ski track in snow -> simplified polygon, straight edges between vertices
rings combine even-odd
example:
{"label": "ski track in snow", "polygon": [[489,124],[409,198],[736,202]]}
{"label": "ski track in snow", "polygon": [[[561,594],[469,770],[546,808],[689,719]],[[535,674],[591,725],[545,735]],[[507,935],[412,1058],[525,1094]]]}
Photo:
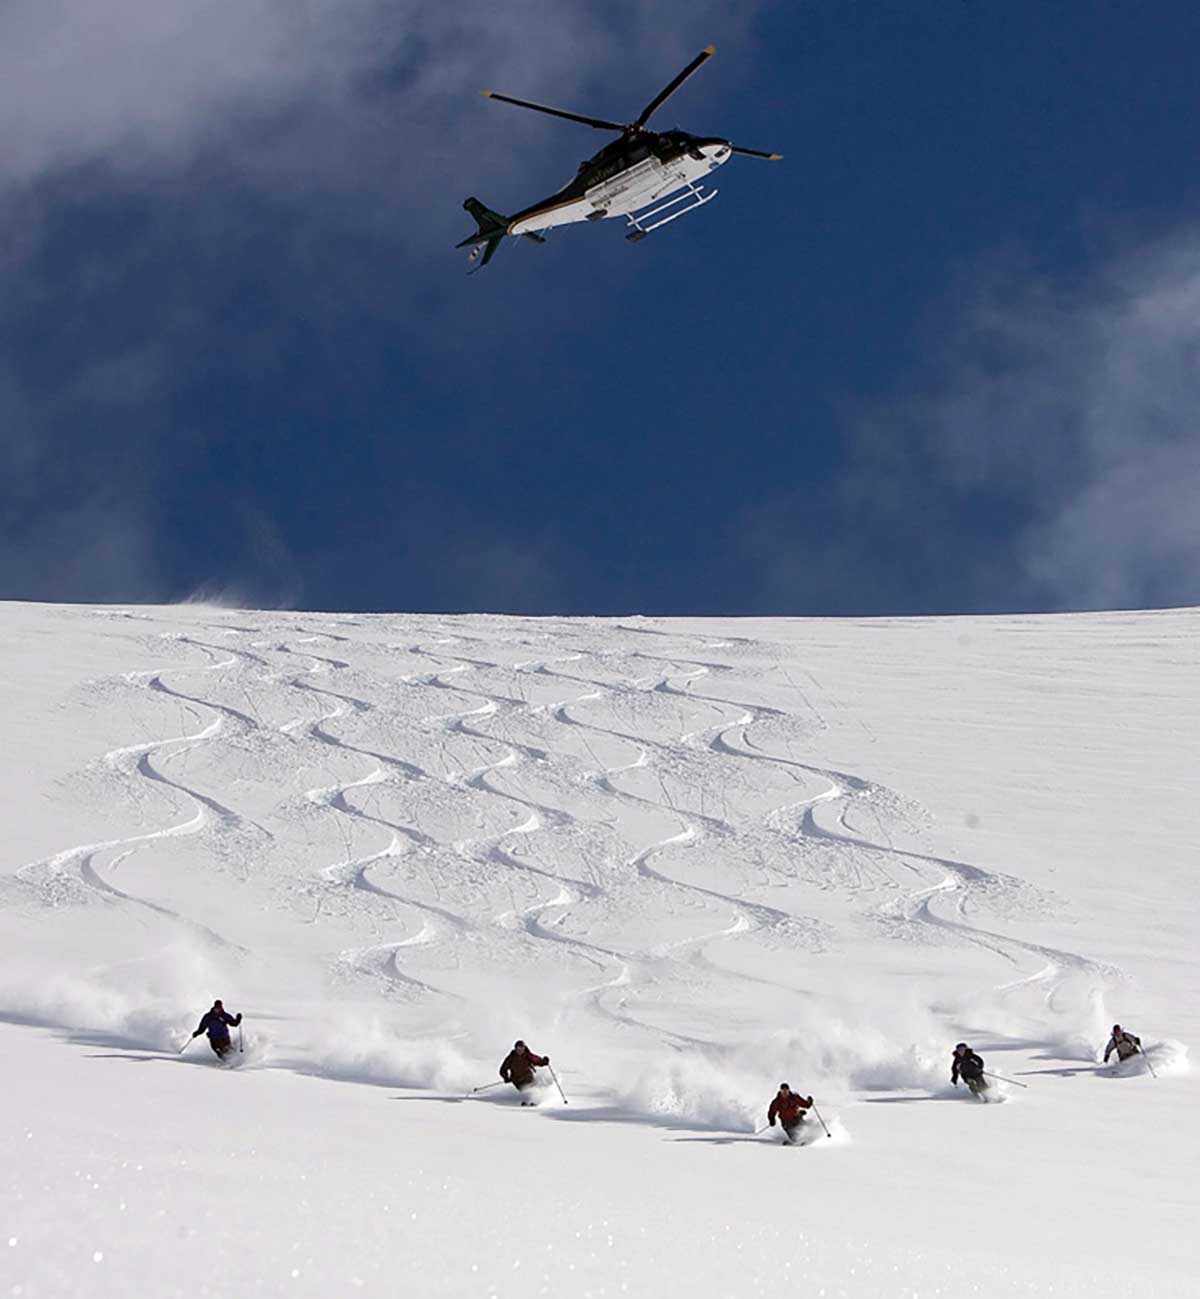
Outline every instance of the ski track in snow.
{"label": "ski track in snow", "polygon": [[[246,951],[212,929],[169,908],[116,888],[97,870],[97,859],[111,854],[110,872],[140,847],[202,833],[214,820],[230,829],[243,829],[242,817],[216,799],[171,778],[153,766],[150,755],[164,749],[164,762],[180,757],[197,746],[215,741],[224,727],[220,716],[197,732],[117,747],[103,754],[101,764],[120,778],[141,780],[180,793],[196,807],[192,818],[154,830],[97,843],[78,845],[17,869],[16,878],[30,885],[52,906],[84,900],[90,895],[105,900],[119,900],[157,913],[227,950]],[[162,668],[123,674],[125,682],[181,698],[185,697],[162,684],[161,676],[170,669]],[[205,665],[179,667],[181,673],[221,672],[238,663],[237,655]],[[199,644],[185,637],[178,637],[179,644]],[[200,646],[212,656],[212,647]],[[255,826],[268,839],[270,833]]]}
{"label": "ski track in snow", "polygon": [[[210,660],[124,672],[122,682],[213,720],[191,732],[113,747],[101,759],[112,778],[191,802],[195,814],[152,831],[69,848],[16,873],[54,903],[94,896],[153,912],[222,946],[228,942],[209,928],[114,886],[97,865],[110,855],[107,874],[142,845],[202,834],[240,857],[271,857],[271,842],[308,817],[340,836],[346,851],[286,886],[309,903],[308,926],[362,924],[373,941],[330,949],[327,967],[341,977],[360,978],[408,1002],[447,997],[435,974],[463,942],[481,946],[502,966],[541,950],[571,971],[570,1001],[624,1029],[681,1046],[704,1042],[651,1025],[628,1009],[649,994],[702,997],[705,980],[720,975],[772,987],[770,977],[720,961],[714,954],[761,943],[766,954],[820,952],[830,940],[830,925],[791,899],[832,894],[911,941],[965,943],[992,955],[1003,971],[1000,990],[1040,985],[1049,1000],[1062,978],[1081,973],[1099,987],[1120,977],[1110,965],[1013,937],[978,923],[977,911],[1021,898],[1022,882],[949,857],[873,841],[850,828],[850,810],[866,808],[880,827],[895,817],[898,796],[864,777],[797,756],[820,713],[797,688],[797,711],[757,698],[768,678],[738,664],[757,650],[753,638],[702,640],[703,657],[657,654],[628,643],[631,635],[660,635],[652,628],[620,626],[566,631],[510,640],[428,633],[441,619],[411,619],[417,634],[363,645],[352,635],[316,631],[263,615],[262,625],[211,626],[221,646],[175,631],[157,640]],[[269,816],[253,816],[162,769],[200,747],[211,764],[240,744],[281,788],[300,782],[301,802],[285,797]],[[696,916],[691,931],[633,943],[604,919],[632,890],[661,898],[665,909]],[[474,809],[480,832],[454,836],[421,826],[453,797]],[[361,759],[360,769],[312,784],[301,775]],[[787,906],[762,897],[763,883],[789,891]],[[564,847],[583,858],[576,872],[557,864]],[[299,695],[317,706],[298,717],[286,705]],[[380,746],[381,722],[405,749]],[[312,648],[324,639],[337,643],[337,656]],[[746,861],[756,861],[760,882],[751,888]]]}

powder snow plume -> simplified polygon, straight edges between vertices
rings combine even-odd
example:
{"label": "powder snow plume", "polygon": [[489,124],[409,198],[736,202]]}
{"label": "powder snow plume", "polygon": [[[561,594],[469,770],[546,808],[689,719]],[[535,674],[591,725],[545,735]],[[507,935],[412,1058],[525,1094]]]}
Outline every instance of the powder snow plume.
{"label": "powder snow plume", "polygon": [[484,1068],[466,1057],[454,1042],[437,1038],[417,1038],[397,1033],[378,1019],[350,1017],[318,1034],[304,1067],[323,1076],[344,1080],[405,1088],[463,1092],[479,1082]]}
{"label": "powder snow plume", "polygon": [[202,1012],[211,1005],[218,974],[209,957],[192,947],[170,946],[150,956],[86,971],[65,972],[37,970],[33,967],[8,969],[0,980],[0,1013],[5,1017],[81,1032],[105,1035],[127,1046],[161,1050],[176,1049],[186,1041]]}

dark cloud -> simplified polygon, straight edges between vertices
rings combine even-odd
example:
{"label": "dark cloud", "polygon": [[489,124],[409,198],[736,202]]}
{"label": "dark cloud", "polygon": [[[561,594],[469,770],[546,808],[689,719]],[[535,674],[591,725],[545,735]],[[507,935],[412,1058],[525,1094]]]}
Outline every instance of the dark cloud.
{"label": "dark cloud", "polygon": [[[363,396],[364,355],[384,350],[364,332],[373,320],[400,345],[450,312],[431,285],[445,274],[450,245],[470,228],[459,208],[466,186],[512,193],[515,160],[561,125],[483,104],[476,92],[488,85],[619,114],[631,83],[651,92],[696,46],[660,0],[621,0],[601,8],[578,0],[432,5],[401,0],[13,0],[0,8],[0,117],[10,125],[0,166],[0,522],[2,593],[60,598],[159,599],[190,589],[208,562],[220,587],[269,604],[300,601],[308,588],[283,516],[320,475],[315,469],[285,490],[292,465],[342,454],[331,443],[335,422]],[[462,575],[501,571],[500,555],[531,585],[550,590],[538,547],[467,518],[451,566]],[[719,18],[727,35],[739,31],[758,8],[701,0],[686,27]],[[577,130],[583,155],[603,141],[593,133]]]}

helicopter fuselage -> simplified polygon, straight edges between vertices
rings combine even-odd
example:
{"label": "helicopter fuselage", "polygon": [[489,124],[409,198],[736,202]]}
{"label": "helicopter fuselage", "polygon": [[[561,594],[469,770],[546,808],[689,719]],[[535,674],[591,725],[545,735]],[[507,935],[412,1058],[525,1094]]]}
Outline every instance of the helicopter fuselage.
{"label": "helicopter fuselage", "polygon": [[630,227],[625,238],[632,243],[716,198],[717,189],[701,184],[708,174],[735,154],[777,161],[782,155],[736,146],[726,139],[696,136],[678,129],[658,132],[647,128],[652,115],[714,54],[710,44],[648,102],[636,119],[624,123],[573,112],[484,89],[484,97],[615,134],[618,138],[581,164],[575,177],[556,193],[510,217],[490,209],[473,195],[462,204],[476,221],[476,230],[456,246],[469,249],[469,271],[486,266],[507,236],[523,237],[536,243],[545,242],[542,232],[564,225],[624,216]]}
{"label": "helicopter fuselage", "polygon": [[729,141],[708,137],[696,137],[681,131],[655,132],[641,130],[621,137],[581,164],[577,176],[555,194],[519,212],[509,220],[505,233],[515,236],[531,234],[567,224],[629,215],[699,181],[730,158],[733,149]]}

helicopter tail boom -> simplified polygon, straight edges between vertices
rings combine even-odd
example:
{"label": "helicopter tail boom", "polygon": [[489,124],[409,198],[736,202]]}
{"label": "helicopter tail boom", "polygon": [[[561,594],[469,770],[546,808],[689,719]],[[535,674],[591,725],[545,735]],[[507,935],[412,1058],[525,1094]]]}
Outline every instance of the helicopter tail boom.
{"label": "helicopter tail boom", "polygon": [[502,235],[508,232],[509,218],[489,209],[476,198],[470,197],[464,201],[463,207],[476,221],[479,228],[476,235],[463,242],[460,247],[493,235]]}
{"label": "helicopter tail boom", "polygon": [[491,259],[500,243],[508,232],[510,219],[488,208],[475,197],[468,197],[462,206],[476,220],[477,231],[458,244],[458,248],[470,247],[472,251],[469,257],[472,267],[486,265]]}

